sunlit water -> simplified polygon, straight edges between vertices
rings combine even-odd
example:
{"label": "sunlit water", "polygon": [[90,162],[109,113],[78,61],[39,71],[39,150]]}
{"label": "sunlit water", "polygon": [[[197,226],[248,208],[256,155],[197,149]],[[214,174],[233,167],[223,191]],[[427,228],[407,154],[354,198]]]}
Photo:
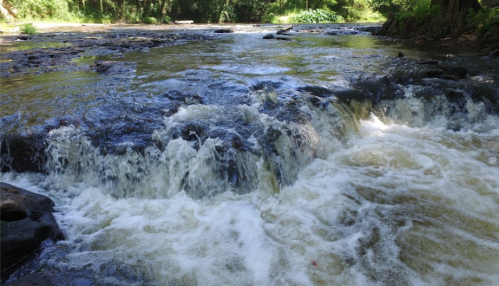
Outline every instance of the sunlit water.
{"label": "sunlit water", "polygon": [[[126,55],[124,60],[137,61],[136,73],[113,92],[142,104],[153,101],[153,96],[171,89],[191,90],[204,96],[204,103],[181,107],[177,113],[164,119],[164,127],[156,129],[152,136],[167,146],[162,150],[150,145],[143,154],[130,151],[123,155],[104,155],[92,146],[85,134],[74,125],[50,131],[49,175],[1,173],[0,180],[51,197],[56,203],[56,217],[67,238],[42,253],[38,268],[55,274],[61,285],[470,285],[499,285],[499,120],[496,115],[485,114],[483,104],[468,102],[468,121],[455,131],[445,128],[453,118],[420,116],[425,110],[420,99],[412,97],[413,87],[407,87],[405,99],[388,103],[398,107],[399,116],[393,118],[372,114],[364,119],[345,110],[341,103],[334,104],[322,111],[306,104],[300,108],[311,115],[311,126],[281,121],[259,111],[263,103],[261,96],[284,101],[297,87],[310,84],[340,89],[349,87],[351,74],[364,75],[389,72],[391,60],[402,47],[385,44],[368,36],[301,36],[294,42],[262,41],[263,33],[236,33],[208,41]],[[281,180],[257,151],[235,154],[233,159],[249,178],[245,191],[237,191],[229,177],[224,184],[217,181],[214,153],[220,141],[211,137],[197,147],[182,138],[169,139],[175,126],[194,119],[230,129],[230,121],[244,120],[263,129],[287,127],[307,137],[307,147],[291,157],[296,146],[284,135],[275,144],[280,156],[275,157],[289,180]],[[472,72],[490,64],[487,60],[458,55],[458,61],[468,64]],[[60,156],[84,163],[82,170],[74,165],[63,166],[56,161]],[[406,56],[428,57],[432,55],[417,50],[403,49]],[[255,90],[254,86],[264,81],[276,89]],[[485,70],[479,75],[485,78],[497,77],[493,71]],[[249,136],[251,148],[261,148],[256,139]],[[230,82],[230,98],[224,97],[226,82]],[[102,172],[115,178],[112,182],[101,179]],[[23,92],[13,87],[15,94]]]}

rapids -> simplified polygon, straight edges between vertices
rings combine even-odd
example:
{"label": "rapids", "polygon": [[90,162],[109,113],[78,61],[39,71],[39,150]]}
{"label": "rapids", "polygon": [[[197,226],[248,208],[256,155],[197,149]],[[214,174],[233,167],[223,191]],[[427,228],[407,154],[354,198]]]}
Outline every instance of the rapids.
{"label": "rapids", "polygon": [[[48,196],[56,202],[56,217],[67,239],[46,247],[37,259],[12,275],[11,280],[33,271],[50,274],[56,285],[499,285],[499,87],[498,58],[458,51],[404,46],[361,33],[357,35],[336,35],[292,33],[292,41],[262,40],[274,27],[235,26],[235,33],[219,35],[204,31],[211,38],[175,46],[120,54],[83,56],[76,62],[82,65],[103,59],[128,63],[131,68],[109,75],[83,71],[2,78],[0,131],[0,181]],[[29,137],[43,133],[43,161],[39,172],[17,172],[7,142],[10,136]],[[427,71],[435,69],[419,62],[434,59],[442,66],[464,66],[469,72],[464,80],[426,77]]]}

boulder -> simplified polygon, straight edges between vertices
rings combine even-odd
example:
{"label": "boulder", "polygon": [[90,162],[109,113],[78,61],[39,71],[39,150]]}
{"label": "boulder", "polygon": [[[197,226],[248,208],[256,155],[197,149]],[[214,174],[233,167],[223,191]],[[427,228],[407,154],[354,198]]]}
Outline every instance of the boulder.
{"label": "boulder", "polygon": [[48,240],[54,242],[64,238],[52,214],[53,201],[47,197],[4,183],[0,183],[0,206],[1,240],[1,272],[2,280],[6,279],[15,270],[24,263],[35,256],[40,250],[43,241]]}
{"label": "boulder", "polygon": [[268,34],[264,36],[263,39],[275,39],[275,36],[272,34]]}

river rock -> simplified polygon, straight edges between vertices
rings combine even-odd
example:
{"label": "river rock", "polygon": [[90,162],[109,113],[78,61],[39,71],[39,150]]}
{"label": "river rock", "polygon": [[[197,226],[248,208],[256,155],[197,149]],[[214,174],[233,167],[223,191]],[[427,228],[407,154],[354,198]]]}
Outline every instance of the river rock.
{"label": "river rock", "polygon": [[96,72],[104,74],[120,74],[131,71],[130,63],[125,62],[113,61],[97,61],[96,60],[95,65],[91,66],[91,69],[95,69]]}
{"label": "river rock", "polygon": [[225,29],[217,29],[212,32],[214,33],[234,33],[234,30],[229,28]]}
{"label": "river rock", "polygon": [[64,238],[52,214],[53,201],[47,197],[4,183],[0,183],[1,252],[1,267],[2,279],[6,278],[17,268],[29,259],[34,257],[39,250],[43,241],[50,240],[54,242]]}
{"label": "river rock", "polygon": [[426,72],[427,77],[431,78],[450,79],[465,79],[468,72],[466,68],[462,67],[443,67],[437,70],[431,70]]}
{"label": "river rock", "polygon": [[275,36],[272,34],[268,34],[264,36],[263,39],[275,39]]}
{"label": "river rock", "polygon": [[50,277],[50,274],[46,273],[42,273],[35,272],[28,274],[6,284],[4,285],[7,286],[50,286],[55,285],[52,281]]}
{"label": "river rock", "polygon": [[0,140],[0,172],[7,172],[11,171],[24,172],[43,172],[46,161],[46,156],[44,152],[46,145],[45,139],[43,135],[36,135],[32,134],[27,136],[15,135],[7,136]]}
{"label": "river rock", "polygon": [[446,78],[455,79],[464,79],[466,76],[468,72],[466,68],[462,67],[445,67],[441,69],[445,72],[445,74]]}
{"label": "river rock", "polygon": [[278,31],[277,32],[278,35],[283,35],[285,33],[290,31],[293,27],[292,25],[291,27],[287,27],[289,28],[282,29]]}

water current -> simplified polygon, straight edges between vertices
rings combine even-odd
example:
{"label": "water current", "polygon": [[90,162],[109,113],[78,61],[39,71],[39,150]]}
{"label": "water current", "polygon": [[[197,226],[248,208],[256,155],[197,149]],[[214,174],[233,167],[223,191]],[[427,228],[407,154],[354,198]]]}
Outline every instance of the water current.
{"label": "water current", "polygon": [[[45,173],[0,172],[0,180],[50,197],[55,202],[56,218],[67,238],[42,251],[39,258],[23,271],[52,272],[58,285],[499,285],[499,118],[490,100],[473,100],[483,94],[498,101],[498,58],[446,49],[411,47],[365,35],[294,34],[289,41],[261,39],[273,28],[243,27],[230,34],[211,35],[211,39],[147,51],[103,56],[89,56],[79,60],[80,65],[97,60],[113,60],[132,63],[132,70],[107,77],[93,72],[51,73],[2,80],[2,134],[31,134],[63,119],[70,123],[47,131]],[[469,72],[465,79],[422,78],[415,76],[434,68],[416,62],[436,59],[441,65],[464,66]]]}

